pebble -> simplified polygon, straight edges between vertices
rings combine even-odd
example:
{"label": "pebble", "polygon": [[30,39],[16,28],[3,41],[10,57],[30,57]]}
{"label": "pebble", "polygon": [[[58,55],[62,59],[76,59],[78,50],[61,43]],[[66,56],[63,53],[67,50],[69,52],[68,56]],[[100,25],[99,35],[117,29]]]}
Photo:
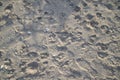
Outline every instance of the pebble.
{"label": "pebble", "polygon": [[98,12],[96,14],[97,17],[102,17],[102,14]]}
{"label": "pebble", "polygon": [[3,6],[3,4],[4,3],[0,2],[0,6]]}
{"label": "pebble", "polygon": [[27,55],[27,56],[32,57],[37,57],[38,55],[38,53],[36,52],[29,52]]}
{"label": "pebble", "polygon": [[2,57],[4,53],[2,52],[4,51],[0,51],[0,59]]}
{"label": "pebble", "polygon": [[9,10],[13,9],[13,5],[12,4],[8,4],[10,5],[6,6],[5,10]]}
{"label": "pebble", "polygon": [[105,52],[97,52],[98,56],[102,58],[104,58],[108,56],[109,55]]}
{"label": "pebble", "polygon": [[79,16],[81,15],[77,15],[73,18],[80,20],[83,19]]}
{"label": "pebble", "polygon": [[92,14],[87,14],[87,17],[90,21],[94,16]]}
{"label": "pebble", "polygon": [[33,33],[31,31],[27,31],[27,34],[30,35]]}
{"label": "pebble", "polygon": [[93,21],[90,21],[91,26],[96,27],[99,23],[97,21],[91,20]]}
{"label": "pebble", "polygon": [[120,6],[118,6],[117,9],[120,10]]}
{"label": "pebble", "polygon": [[74,9],[74,11],[79,12],[81,8],[79,6],[75,6]]}
{"label": "pebble", "polygon": [[113,10],[113,8],[112,4],[105,4],[105,5],[109,10]]}
{"label": "pebble", "polygon": [[32,62],[28,64],[28,67],[33,68],[31,69],[35,69],[38,68],[39,64],[36,62]]}

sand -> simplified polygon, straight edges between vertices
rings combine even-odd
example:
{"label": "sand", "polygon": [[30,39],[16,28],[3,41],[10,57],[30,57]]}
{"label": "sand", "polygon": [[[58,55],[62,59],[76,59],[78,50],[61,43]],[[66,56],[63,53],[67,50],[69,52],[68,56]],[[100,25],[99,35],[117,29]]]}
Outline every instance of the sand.
{"label": "sand", "polygon": [[120,80],[120,14],[120,0],[0,0],[0,80]]}

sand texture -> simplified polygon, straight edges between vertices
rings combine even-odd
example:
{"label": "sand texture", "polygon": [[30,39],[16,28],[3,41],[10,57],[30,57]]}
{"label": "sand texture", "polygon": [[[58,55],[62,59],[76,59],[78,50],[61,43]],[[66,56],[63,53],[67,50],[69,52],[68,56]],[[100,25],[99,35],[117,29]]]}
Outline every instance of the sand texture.
{"label": "sand texture", "polygon": [[0,0],[0,80],[120,80],[120,0]]}

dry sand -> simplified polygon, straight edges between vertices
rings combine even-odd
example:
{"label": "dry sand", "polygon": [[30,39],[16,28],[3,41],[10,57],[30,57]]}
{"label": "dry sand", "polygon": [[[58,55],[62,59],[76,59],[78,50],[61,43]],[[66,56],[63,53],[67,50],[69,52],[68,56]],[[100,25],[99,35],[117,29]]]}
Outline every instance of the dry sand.
{"label": "dry sand", "polygon": [[120,80],[120,0],[0,0],[0,80]]}

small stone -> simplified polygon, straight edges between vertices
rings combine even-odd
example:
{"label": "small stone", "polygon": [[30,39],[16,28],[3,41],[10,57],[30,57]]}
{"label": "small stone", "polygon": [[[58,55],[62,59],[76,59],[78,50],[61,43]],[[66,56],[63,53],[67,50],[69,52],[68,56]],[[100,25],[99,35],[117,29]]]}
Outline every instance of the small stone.
{"label": "small stone", "polygon": [[59,51],[66,51],[67,49],[67,47],[65,46],[59,46],[61,47],[57,46],[56,49]]}
{"label": "small stone", "polygon": [[51,9],[46,11],[43,13],[46,15],[54,15],[54,10]]}
{"label": "small stone", "polygon": [[82,3],[82,4],[85,8],[87,6],[87,2],[86,4],[83,0]]}
{"label": "small stone", "polygon": [[38,20],[41,20],[43,18],[41,17],[37,17]]}
{"label": "small stone", "polygon": [[50,29],[49,28],[45,28],[45,30],[47,33]]}
{"label": "small stone", "polygon": [[107,4],[105,5],[109,10],[113,10],[113,8],[112,4]]}
{"label": "small stone", "polygon": [[88,13],[86,17],[90,20],[94,17],[93,15],[89,14]]}
{"label": "small stone", "polygon": [[42,59],[45,58],[49,57],[49,55],[46,51],[46,53],[41,53],[40,55]]}
{"label": "small stone", "polygon": [[30,52],[26,55],[29,57],[37,57],[38,55],[38,53],[34,52]]}
{"label": "small stone", "polygon": [[6,10],[10,10],[14,7],[12,6],[14,5],[10,4],[4,9]]}
{"label": "small stone", "polygon": [[44,12],[45,15],[48,15],[48,12]]}
{"label": "small stone", "polygon": [[45,50],[49,48],[45,45],[41,45],[40,48],[44,50]]}
{"label": "small stone", "polygon": [[2,57],[3,53],[4,52],[0,51],[0,59]]}
{"label": "small stone", "polygon": [[71,75],[72,76],[77,77],[81,77],[82,76],[81,72],[80,72],[76,70],[70,69]]}
{"label": "small stone", "polygon": [[2,4],[4,3],[0,2],[0,6],[4,5]]}
{"label": "small stone", "polygon": [[93,43],[97,40],[97,36],[95,35],[91,35],[89,38],[90,42]]}
{"label": "small stone", "polygon": [[74,11],[79,12],[81,8],[79,6],[75,6]]}
{"label": "small stone", "polygon": [[29,67],[33,69],[34,69],[38,68],[39,64],[36,62],[32,62],[28,64]]}
{"label": "small stone", "polygon": [[80,15],[77,15],[73,18],[80,20],[81,20],[81,19]]}
{"label": "small stone", "polygon": [[25,62],[21,61],[19,65],[19,67],[21,67],[26,66],[24,65],[28,62]]}
{"label": "small stone", "polygon": [[27,33],[29,36],[32,32],[31,31],[27,31]]}
{"label": "small stone", "polygon": [[96,46],[100,46],[102,50],[107,50],[108,49],[108,45],[103,43],[97,43]]}
{"label": "small stone", "polygon": [[70,3],[69,6],[73,7],[75,5],[72,3]]}
{"label": "small stone", "polygon": [[4,65],[1,65],[0,67],[1,69],[4,68]]}
{"label": "small stone", "polygon": [[69,56],[74,57],[75,56],[74,52],[73,52],[69,50],[68,51]]}
{"label": "small stone", "polygon": [[6,14],[9,14],[11,11],[7,9],[5,11]]}
{"label": "small stone", "polygon": [[110,31],[108,30],[104,33],[109,34],[110,34]]}
{"label": "small stone", "polygon": [[120,6],[118,6],[117,9],[120,10]]}
{"label": "small stone", "polygon": [[56,32],[61,40],[64,41],[69,37],[72,36],[70,32],[69,34],[66,30],[65,32]]}
{"label": "small stone", "polygon": [[50,24],[54,24],[56,21],[54,18],[50,17],[48,20]]}
{"label": "small stone", "polygon": [[91,26],[96,27],[99,23],[97,21],[91,20],[93,21],[90,21]]}
{"label": "small stone", "polygon": [[13,74],[15,71],[15,69],[12,69],[8,70],[9,75],[10,74]]}
{"label": "small stone", "polygon": [[98,4],[94,4],[95,7],[98,7]]}
{"label": "small stone", "polygon": [[97,17],[102,17],[102,14],[98,12],[96,14]]}
{"label": "small stone", "polygon": [[106,25],[102,25],[101,28],[102,29],[108,30],[108,26]]}
{"label": "small stone", "polygon": [[63,57],[64,59],[64,53],[60,53],[56,56],[54,56],[54,60],[59,62]]}
{"label": "small stone", "polygon": [[12,62],[11,59],[7,58],[5,58],[4,63],[5,61],[5,65],[11,65]]}
{"label": "small stone", "polygon": [[44,61],[46,62],[43,62],[43,64],[48,64],[48,61]]}
{"label": "small stone", "polygon": [[97,52],[98,56],[102,58],[104,58],[108,56],[109,55],[105,52]]}
{"label": "small stone", "polygon": [[116,15],[114,18],[119,22],[120,21],[120,17]]}

